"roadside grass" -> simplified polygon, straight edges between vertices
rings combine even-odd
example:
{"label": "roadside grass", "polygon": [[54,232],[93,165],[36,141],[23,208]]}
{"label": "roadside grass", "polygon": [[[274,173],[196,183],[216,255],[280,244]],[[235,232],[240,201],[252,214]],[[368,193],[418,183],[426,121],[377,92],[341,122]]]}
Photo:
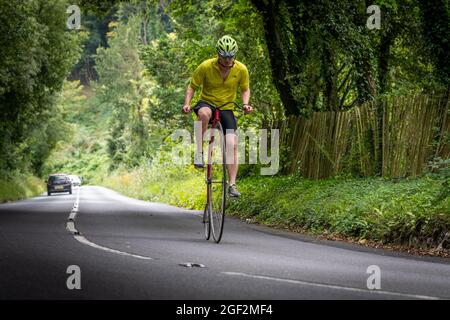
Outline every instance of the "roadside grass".
{"label": "roadside grass", "polygon": [[45,183],[43,180],[33,176],[18,176],[10,180],[0,179],[0,203],[19,200],[36,196],[45,192],[46,188]]}
{"label": "roadside grass", "polygon": [[293,177],[254,177],[241,180],[240,189],[245,197],[230,204],[229,211],[242,218],[249,218],[259,223],[271,226],[305,230],[315,235],[342,236],[360,240],[366,240],[403,245],[420,248],[434,248],[443,242],[450,229],[450,205],[449,196],[441,198],[442,182],[440,178],[426,177],[411,179],[353,178],[329,179],[316,181]]}
{"label": "roadside grass", "polygon": [[143,168],[136,169],[132,171],[125,171],[118,170],[111,175],[100,180],[99,183],[104,186],[110,188],[130,197],[153,202],[167,203],[172,205],[190,209],[199,209],[204,207],[205,200],[204,183],[204,174],[199,172],[192,168],[180,167],[181,168],[161,166],[157,168],[153,167],[151,169]]}

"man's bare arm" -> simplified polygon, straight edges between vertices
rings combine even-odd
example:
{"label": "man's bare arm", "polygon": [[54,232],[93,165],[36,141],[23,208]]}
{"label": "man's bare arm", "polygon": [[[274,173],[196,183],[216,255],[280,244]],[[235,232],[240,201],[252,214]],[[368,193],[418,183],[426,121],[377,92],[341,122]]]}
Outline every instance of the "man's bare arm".
{"label": "man's bare arm", "polygon": [[249,104],[250,98],[250,88],[246,89],[248,90],[241,90],[241,95],[243,103],[244,112],[247,113],[249,113],[253,111],[253,109],[251,105]]}
{"label": "man's bare arm", "polygon": [[187,90],[186,88],[184,103],[182,110],[184,113],[188,113],[190,110],[190,104],[195,92],[195,91],[189,84]]}

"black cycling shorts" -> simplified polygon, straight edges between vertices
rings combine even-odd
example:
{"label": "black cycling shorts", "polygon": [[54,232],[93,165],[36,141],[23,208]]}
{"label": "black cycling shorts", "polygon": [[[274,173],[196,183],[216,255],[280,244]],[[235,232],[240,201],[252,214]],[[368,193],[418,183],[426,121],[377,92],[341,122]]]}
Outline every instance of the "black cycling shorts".
{"label": "black cycling shorts", "polygon": [[[221,110],[220,113],[220,122],[222,126],[225,135],[226,133],[227,135],[227,129],[229,130],[233,130],[233,133],[235,133],[237,129],[237,121],[232,110]],[[211,109],[212,113],[211,120],[210,118],[210,123],[212,122],[214,114],[214,108],[206,102],[205,101],[201,101],[197,103],[193,109],[197,116],[198,116],[198,110],[199,110],[204,107],[208,107]]]}

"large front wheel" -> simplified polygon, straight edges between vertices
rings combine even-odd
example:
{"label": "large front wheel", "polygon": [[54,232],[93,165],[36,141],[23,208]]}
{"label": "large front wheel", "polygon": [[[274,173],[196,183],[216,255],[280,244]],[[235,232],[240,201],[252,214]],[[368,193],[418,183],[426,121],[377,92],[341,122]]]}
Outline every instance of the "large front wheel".
{"label": "large front wheel", "polygon": [[225,139],[221,125],[219,122],[215,129],[211,129],[211,138],[208,147],[208,158],[206,176],[208,197],[207,206],[210,216],[210,224],[213,237],[216,243],[219,243],[222,237],[223,231],[225,213],[227,180],[226,167]]}
{"label": "large front wheel", "polygon": [[203,214],[203,219],[204,233],[206,240],[209,240],[210,238],[211,232],[210,213],[209,204],[208,202],[205,206],[205,208]]}

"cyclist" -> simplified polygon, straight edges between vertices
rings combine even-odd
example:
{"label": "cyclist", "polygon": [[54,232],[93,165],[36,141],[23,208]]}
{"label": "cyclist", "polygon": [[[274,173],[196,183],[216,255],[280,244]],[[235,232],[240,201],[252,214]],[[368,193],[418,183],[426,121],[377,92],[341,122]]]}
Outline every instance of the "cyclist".
{"label": "cyclist", "polygon": [[[243,109],[245,113],[251,113],[253,109],[249,102],[250,98],[249,75],[247,68],[244,64],[234,59],[239,48],[236,42],[231,36],[225,35],[218,40],[216,47],[218,56],[214,58],[206,60],[200,64],[194,72],[185,94],[184,105],[181,111],[188,113],[191,109],[190,104],[194,94],[197,89],[201,88],[201,94],[200,101],[195,105],[193,109],[202,125],[202,138],[197,143],[197,154],[199,157],[195,159],[194,164],[195,168],[204,168],[203,149],[203,136],[207,129],[213,113],[212,105],[219,106],[235,100],[238,87],[243,101]],[[228,192],[229,196],[234,197],[241,197],[236,185],[236,179],[238,168],[237,141],[237,137],[235,133],[237,129],[237,121],[233,112],[234,105],[229,105],[220,110],[220,121],[225,134],[225,139],[228,150],[234,150],[234,161],[227,161],[227,165],[230,181]]]}

